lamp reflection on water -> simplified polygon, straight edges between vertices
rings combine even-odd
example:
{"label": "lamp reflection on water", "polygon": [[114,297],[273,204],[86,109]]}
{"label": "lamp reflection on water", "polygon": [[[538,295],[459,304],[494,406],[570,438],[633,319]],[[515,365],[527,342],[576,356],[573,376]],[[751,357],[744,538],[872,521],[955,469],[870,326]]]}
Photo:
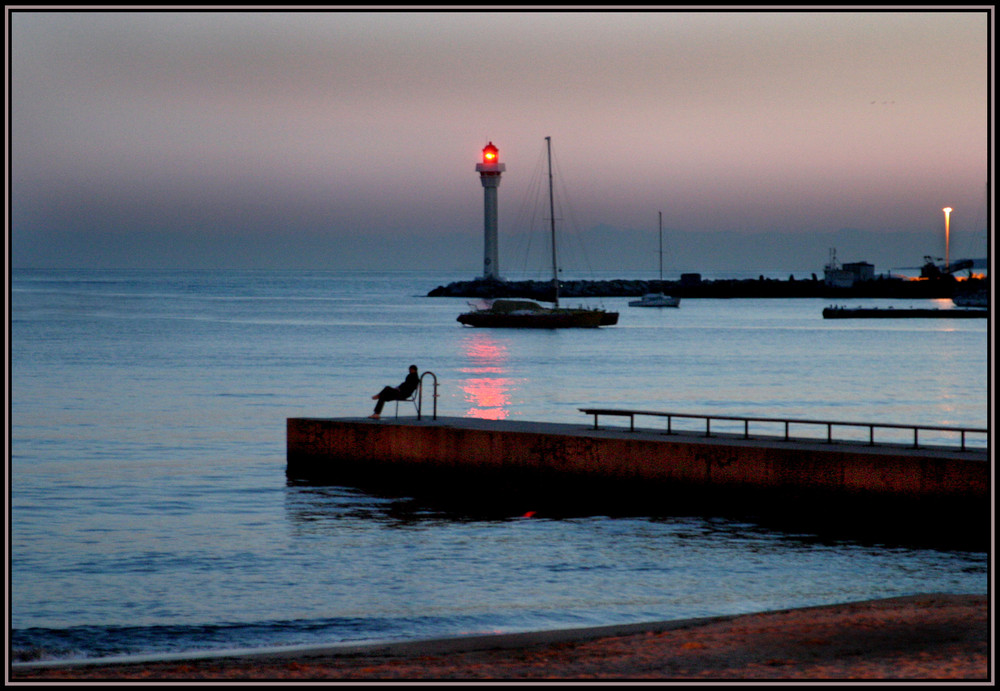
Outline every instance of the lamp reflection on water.
{"label": "lamp reflection on water", "polygon": [[471,376],[462,379],[460,386],[471,406],[466,412],[466,416],[482,419],[493,420],[506,419],[510,412],[510,394],[516,384],[515,380],[505,376],[508,372],[506,365],[508,357],[506,344],[487,333],[478,331],[469,335],[464,341],[464,345],[468,362],[460,371]]}

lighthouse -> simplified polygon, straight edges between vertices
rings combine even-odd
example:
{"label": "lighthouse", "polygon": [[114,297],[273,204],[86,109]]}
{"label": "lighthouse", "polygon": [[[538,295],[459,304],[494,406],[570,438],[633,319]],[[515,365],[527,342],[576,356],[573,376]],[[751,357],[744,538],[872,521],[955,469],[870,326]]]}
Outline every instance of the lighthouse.
{"label": "lighthouse", "polygon": [[484,189],[484,271],[483,278],[499,280],[498,253],[498,188],[500,183],[501,175],[505,170],[505,164],[499,162],[498,149],[490,141],[482,151],[482,162],[476,165],[476,170],[480,175],[481,182]]}

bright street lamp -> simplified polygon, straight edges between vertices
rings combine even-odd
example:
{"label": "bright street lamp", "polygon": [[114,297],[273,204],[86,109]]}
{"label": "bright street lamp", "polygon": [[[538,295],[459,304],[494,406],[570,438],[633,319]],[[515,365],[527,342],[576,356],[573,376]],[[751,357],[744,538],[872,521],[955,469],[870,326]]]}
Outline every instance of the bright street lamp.
{"label": "bright street lamp", "polygon": [[945,270],[947,271],[950,264],[949,243],[950,245],[950,214],[953,208],[949,207],[945,207],[943,211],[945,215],[945,233],[946,237]]}

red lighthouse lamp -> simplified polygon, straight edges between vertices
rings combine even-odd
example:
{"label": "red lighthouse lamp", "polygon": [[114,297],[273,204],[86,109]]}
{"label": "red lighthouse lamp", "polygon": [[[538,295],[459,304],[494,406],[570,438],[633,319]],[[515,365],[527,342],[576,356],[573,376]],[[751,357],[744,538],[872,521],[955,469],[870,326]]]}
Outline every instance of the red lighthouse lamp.
{"label": "red lighthouse lamp", "polygon": [[476,165],[476,170],[481,173],[481,176],[496,176],[505,171],[505,165],[499,162],[499,151],[497,147],[490,142],[482,149],[482,162]]}

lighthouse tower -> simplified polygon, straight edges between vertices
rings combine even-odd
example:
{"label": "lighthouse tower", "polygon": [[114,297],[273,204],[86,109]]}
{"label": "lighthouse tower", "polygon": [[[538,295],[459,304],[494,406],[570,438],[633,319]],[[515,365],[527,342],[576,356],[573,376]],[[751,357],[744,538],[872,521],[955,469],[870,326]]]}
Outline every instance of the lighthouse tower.
{"label": "lighthouse tower", "polygon": [[476,165],[476,170],[480,175],[481,182],[484,189],[484,273],[483,278],[499,280],[498,253],[498,188],[500,183],[501,175],[505,170],[505,164],[499,162],[497,147],[490,142],[482,151],[482,162]]}

